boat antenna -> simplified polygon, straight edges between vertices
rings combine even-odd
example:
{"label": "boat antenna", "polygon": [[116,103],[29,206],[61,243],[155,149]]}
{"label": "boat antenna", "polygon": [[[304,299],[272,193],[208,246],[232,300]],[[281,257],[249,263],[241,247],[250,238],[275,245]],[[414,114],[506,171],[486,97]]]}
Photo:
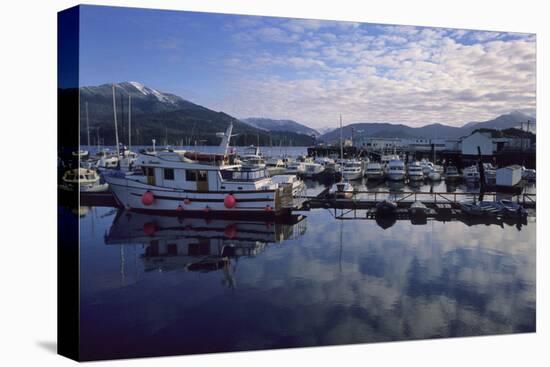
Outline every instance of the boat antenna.
{"label": "boat antenna", "polygon": [[130,152],[131,148],[131,94],[129,94],[128,97],[128,149]]}
{"label": "boat antenna", "polygon": [[118,132],[117,121],[116,107],[115,88],[115,83],[113,83],[112,86],[113,109],[114,118],[115,132],[115,138],[117,157],[121,156],[120,155],[119,146]]}

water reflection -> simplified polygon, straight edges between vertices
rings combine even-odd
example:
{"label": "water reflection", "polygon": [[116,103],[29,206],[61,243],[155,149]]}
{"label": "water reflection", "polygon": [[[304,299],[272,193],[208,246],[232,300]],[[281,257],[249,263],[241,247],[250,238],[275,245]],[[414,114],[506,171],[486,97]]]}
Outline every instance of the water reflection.
{"label": "water reflection", "polygon": [[101,208],[92,208],[81,223],[81,350],[84,358],[109,358],[152,355],[181,354],[371,342],[535,331],[535,217],[528,217],[520,232],[511,225],[471,225],[459,220],[447,221],[430,220],[424,225],[414,225],[408,220],[397,220],[385,230],[374,220],[347,220],[335,218],[333,211],[321,209],[307,212],[307,219],[293,223],[241,222],[165,217],[110,212]]}

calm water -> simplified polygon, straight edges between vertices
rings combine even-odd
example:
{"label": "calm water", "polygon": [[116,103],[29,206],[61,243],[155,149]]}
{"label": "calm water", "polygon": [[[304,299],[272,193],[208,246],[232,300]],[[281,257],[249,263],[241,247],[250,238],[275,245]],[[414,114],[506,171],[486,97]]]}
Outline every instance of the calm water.
{"label": "calm water", "polygon": [[[385,230],[373,220],[341,220],[334,217],[341,212],[320,209],[302,213],[305,218],[289,224],[175,218],[123,213],[109,208],[81,208],[81,341],[83,358],[88,359],[278,348],[527,332],[535,331],[535,216],[522,224],[508,223],[469,225],[459,221],[441,222],[429,220],[426,225],[415,225],[401,219]],[[66,215],[76,215],[67,209],[62,209]]]}

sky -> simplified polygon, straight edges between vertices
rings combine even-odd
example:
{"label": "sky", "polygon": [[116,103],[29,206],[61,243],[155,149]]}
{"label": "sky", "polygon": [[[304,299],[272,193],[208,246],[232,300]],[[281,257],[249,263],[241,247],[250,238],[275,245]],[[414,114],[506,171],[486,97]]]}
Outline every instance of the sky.
{"label": "sky", "polygon": [[412,126],[440,123],[457,126],[473,121],[484,121],[515,110],[535,116],[536,104],[536,36],[532,34],[331,21],[108,7],[82,6],[81,11],[80,42],[80,86],[87,86],[126,81],[136,81],[163,92],[173,93],[185,99],[217,111],[223,111],[238,118],[257,117],[294,120],[314,128],[336,127],[341,113],[345,125],[358,122],[378,122],[401,123]]}

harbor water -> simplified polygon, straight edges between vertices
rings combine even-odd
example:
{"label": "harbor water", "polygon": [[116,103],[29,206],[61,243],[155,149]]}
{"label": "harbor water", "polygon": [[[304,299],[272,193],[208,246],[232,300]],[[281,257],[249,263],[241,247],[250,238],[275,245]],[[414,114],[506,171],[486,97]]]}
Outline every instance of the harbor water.
{"label": "harbor water", "polygon": [[[365,218],[364,212],[354,213],[359,219],[342,219],[340,210],[322,209],[300,212],[288,223],[228,221],[199,218],[178,218],[123,212],[113,208],[98,207],[60,208],[61,216],[80,217],[80,316],[81,353],[84,359],[130,357],[314,346],[529,332],[535,331],[535,229],[536,217],[532,213],[524,223],[506,222],[429,221],[422,225],[413,225],[410,220],[398,220],[385,226]],[[311,193],[321,189],[323,185],[307,182]]]}

